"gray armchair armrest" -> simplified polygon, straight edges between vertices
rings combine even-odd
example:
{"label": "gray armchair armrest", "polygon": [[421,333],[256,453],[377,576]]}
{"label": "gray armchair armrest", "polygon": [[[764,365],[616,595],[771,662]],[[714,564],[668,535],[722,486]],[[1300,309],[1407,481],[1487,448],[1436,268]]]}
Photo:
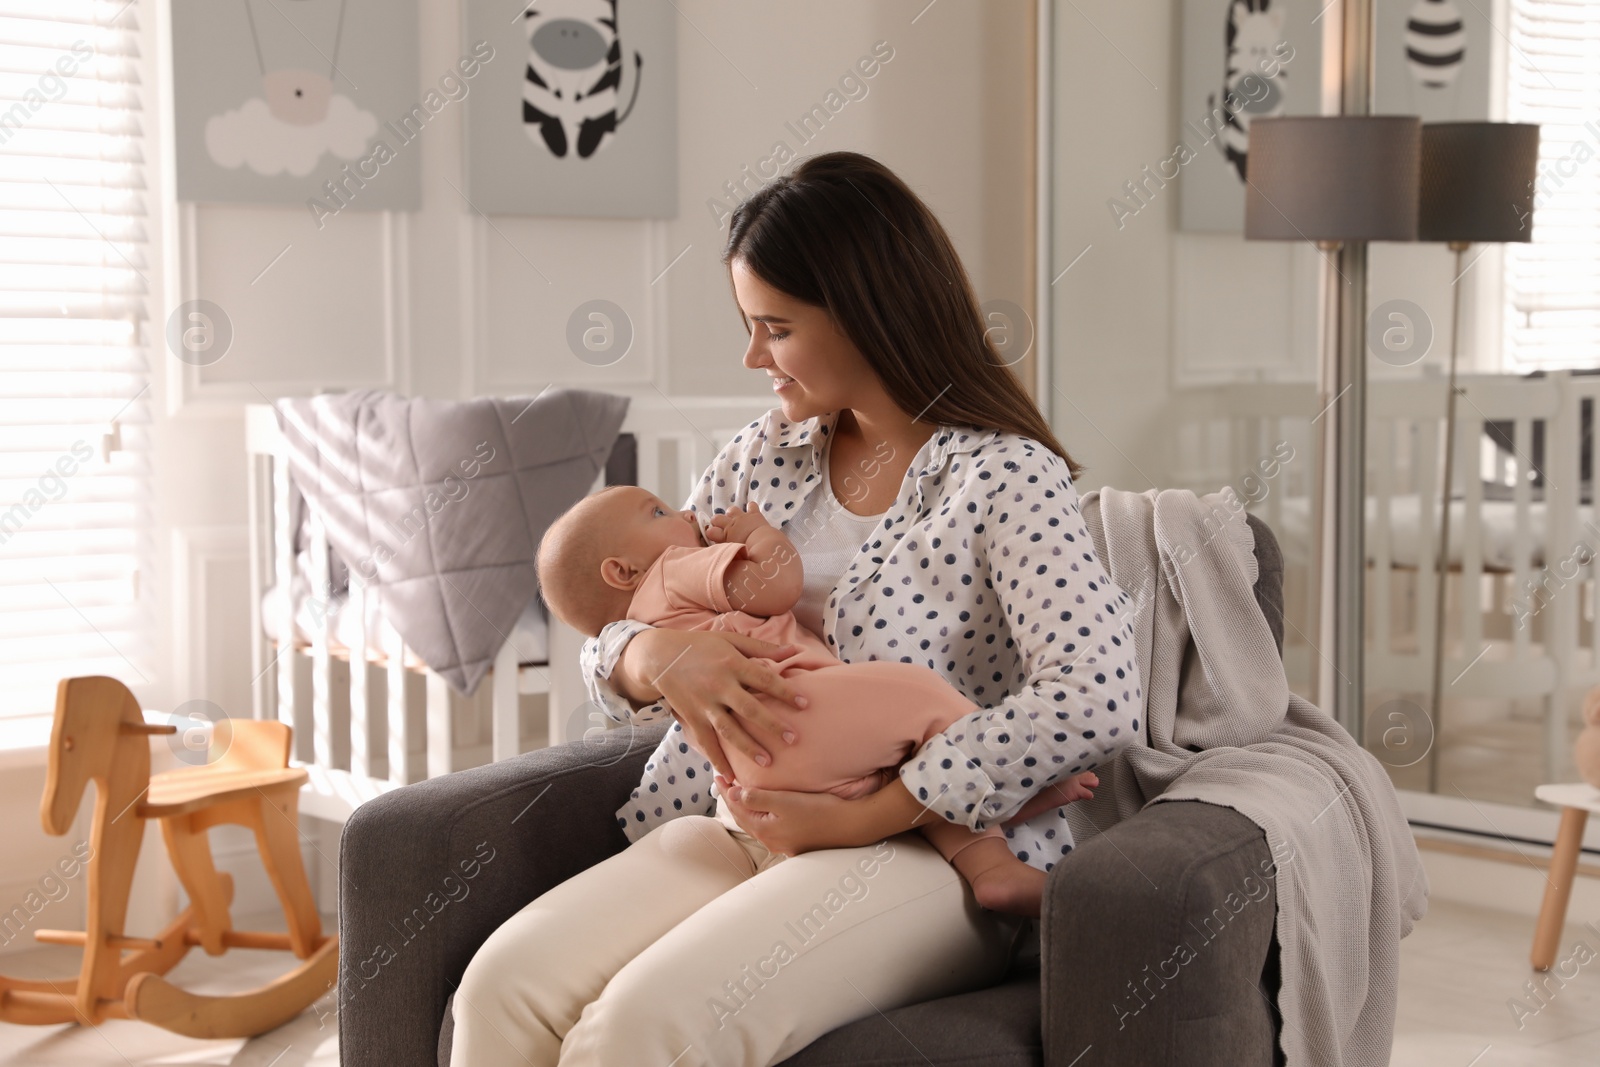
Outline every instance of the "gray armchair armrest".
{"label": "gray armchair armrest", "polygon": [[1192,801],[1157,802],[1082,845],[1055,867],[1047,881],[1041,921],[1042,1026],[1046,1065],[1162,1064],[1177,1067],[1224,1067],[1276,1063],[1276,881],[1269,873],[1272,856],[1262,831],[1250,819],[1229,808]]}
{"label": "gray armchair armrest", "polygon": [[627,844],[614,814],[638,783],[643,765],[667,727],[663,724],[639,728],[625,727],[596,738],[527,753],[516,758],[406,786],[361,805],[345,826],[341,842],[339,1017],[341,1062],[346,1067],[433,1067],[446,1002],[476,950],[499,925],[544,891],[621,850]]}

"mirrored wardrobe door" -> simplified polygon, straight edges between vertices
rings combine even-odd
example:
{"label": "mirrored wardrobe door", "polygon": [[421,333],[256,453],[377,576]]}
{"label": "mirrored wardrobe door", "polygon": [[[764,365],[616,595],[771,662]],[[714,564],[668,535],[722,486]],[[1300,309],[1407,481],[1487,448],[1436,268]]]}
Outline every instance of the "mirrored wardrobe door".
{"label": "mirrored wardrobe door", "polygon": [[1061,440],[1086,467],[1077,488],[1187,488],[1256,514],[1270,526],[1286,558],[1283,648],[1291,689],[1310,698],[1317,662],[1311,604],[1321,252],[1306,241],[1248,241],[1243,237],[1249,124],[1260,116],[1318,114],[1322,106],[1322,37],[1314,6],[1229,4],[1226,0],[1185,0],[1171,5],[1097,3],[1046,4],[1043,157],[1049,240],[1040,284],[1048,341],[1041,393]]}
{"label": "mirrored wardrobe door", "polygon": [[[1594,400],[1600,392],[1600,125],[1593,122],[1600,93],[1600,3],[1555,5],[1527,0],[1478,5],[1428,0],[1378,5],[1374,37],[1375,113],[1420,115],[1424,123],[1423,233],[1418,244],[1373,245],[1369,261],[1368,578],[1367,709],[1409,739],[1404,754],[1368,744],[1389,767],[1413,817],[1494,835],[1549,839],[1554,816],[1533,797],[1540,784],[1579,780],[1575,751],[1586,695],[1600,681],[1594,556],[1600,545],[1592,498]],[[1441,209],[1464,189],[1497,181],[1527,194],[1521,210],[1507,193],[1479,217]],[[1444,147],[1429,178],[1429,146]]]}

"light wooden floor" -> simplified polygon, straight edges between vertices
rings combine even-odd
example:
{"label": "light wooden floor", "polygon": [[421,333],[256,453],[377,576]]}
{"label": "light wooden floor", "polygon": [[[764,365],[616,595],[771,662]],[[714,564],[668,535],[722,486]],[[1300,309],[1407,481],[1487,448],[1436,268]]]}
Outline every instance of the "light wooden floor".
{"label": "light wooden floor", "polygon": [[[0,1023],[0,1064],[9,1067],[178,1067],[182,1065],[227,1065],[231,1067],[339,1067],[336,1003],[331,993],[289,1024],[255,1039],[206,1041],[187,1038],[145,1024],[112,1019],[95,1029],[75,1026],[29,1027]],[[285,953],[235,949],[215,959],[195,948],[168,977],[194,992],[218,993],[261,985],[287,970],[291,958]],[[72,978],[77,973],[78,957],[76,949],[49,946],[0,957],[0,971],[17,977]],[[239,928],[270,930],[284,928],[281,912],[238,919]],[[338,929],[334,916],[322,916],[325,930]]]}
{"label": "light wooden floor", "polygon": [[[1583,959],[1590,954],[1574,951],[1581,940],[1594,954],[1562,988],[1552,978],[1543,1006],[1528,996],[1522,985],[1535,975],[1527,966],[1531,918],[1436,900],[1427,917],[1401,946],[1401,987],[1393,1065],[1401,1067],[1585,1067],[1600,1063],[1600,936],[1576,924],[1567,928],[1559,958]],[[36,1028],[0,1024],[0,1064],[33,1067],[177,1067],[181,1065],[226,1065],[230,1067],[338,1067],[335,1005],[329,997],[289,1025],[250,1041],[195,1041],[136,1023],[112,1021],[96,1029],[72,1027]],[[193,953],[174,975],[197,989],[237,987],[267,980],[284,967],[281,955],[236,950],[219,960]],[[51,949],[5,957],[0,969],[16,974],[70,974],[76,960],[69,949]],[[1508,1004],[1519,999],[1537,1013],[1523,1016],[1521,1029]]]}
{"label": "light wooden floor", "polygon": [[[1537,976],[1527,965],[1533,920],[1524,916],[1434,901],[1427,916],[1402,944],[1400,999],[1392,1063],[1397,1067],[1566,1067],[1600,1063],[1600,936],[1580,925],[1569,925],[1560,944],[1557,967],[1539,980],[1549,982],[1543,1005],[1528,994],[1523,985]],[[1554,976],[1564,960],[1570,960],[1564,973],[1572,977],[1563,986]],[[1512,1001],[1524,1003],[1530,1013],[1513,1013]]]}

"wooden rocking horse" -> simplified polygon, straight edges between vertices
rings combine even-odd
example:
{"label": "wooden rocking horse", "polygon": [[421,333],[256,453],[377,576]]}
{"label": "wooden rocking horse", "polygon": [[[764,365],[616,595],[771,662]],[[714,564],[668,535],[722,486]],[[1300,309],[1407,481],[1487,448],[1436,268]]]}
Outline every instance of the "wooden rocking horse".
{"label": "wooden rocking horse", "polygon": [[[300,855],[297,825],[298,794],[308,772],[288,766],[291,728],[280,722],[226,719],[216,725],[212,750],[227,746],[214,763],[150,775],[149,735],[176,733],[172,725],[147,725],[135,697],[120,681],[107,677],[83,677],[60,681],[41,814],[45,830],[54,836],[68,833],[90,780],[97,786],[87,871],[87,932],[37,930],[37,940],[85,948],[77,984],[0,977],[0,1020],[20,1024],[98,1023],[107,1018],[138,1019],[197,1038],[249,1037],[293,1019],[334,984],[337,968],[337,937],[324,935]],[[206,831],[219,823],[249,826],[287,918],[287,934],[235,930],[231,924],[232,878],[215,870]],[[304,962],[261,988],[229,995],[195,995],[162,978],[196,944],[215,956],[233,947],[287,950]],[[159,934],[150,938],[125,935],[124,926],[131,883],[147,820],[159,819],[169,856],[191,904]]]}

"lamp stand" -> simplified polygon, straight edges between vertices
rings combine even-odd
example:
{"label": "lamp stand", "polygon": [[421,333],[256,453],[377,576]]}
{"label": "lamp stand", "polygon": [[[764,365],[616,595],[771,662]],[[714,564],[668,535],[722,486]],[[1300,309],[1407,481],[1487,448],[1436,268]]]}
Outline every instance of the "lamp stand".
{"label": "lamp stand", "polygon": [[[1308,591],[1311,601],[1310,620],[1314,637],[1313,684],[1315,704],[1337,718],[1334,706],[1337,691],[1330,657],[1334,643],[1337,592],[1336,527],[1336,492],[1340,446],[1336,419],[1329,418],[1318,427],[1312,558],[1313,562]],[[1316,242],[1322,256],[1323,314],[1318,356],[1318,416],[1316,421],[1324,418],[1339,399],[1338,373],[1340,292],[1336,262],[1341,242],[1328,240]]]}
{"label": "lamp stand", "polygon": [[1316,502],[1311,576],[1313,679],[1317,705],[1335,718],[1358,743],[1363,742],[1363,589],[1365,566],[1365,433],[1366,361],[1365,342],[1367,242],[1361,240],[1339,241],[1321,241],[1324,294],[1319,360],[1319,411],[1311,423],[1317,432]]}
{"label": "lamp stand", "polygon": [[1456,281],[1452,283],[1452,331],[1448,378],[1445,428],[1445,460],[1441,501],[1440,545],[1436,560],[1437,571],[1432,685],[1430,707],[1430,720],[1433,730],[1433,741],[1429,750],[1429,793],[1438,793],[1438,739],[1442,723],[1443,681],[1446,611],[1446,588],[1449,571],[1450,507],[1454,473],[1455,432],[1460,321],[1460,282],[1463,259],[1470,242],[1453,241],[1448,243],[1455,256]]}

